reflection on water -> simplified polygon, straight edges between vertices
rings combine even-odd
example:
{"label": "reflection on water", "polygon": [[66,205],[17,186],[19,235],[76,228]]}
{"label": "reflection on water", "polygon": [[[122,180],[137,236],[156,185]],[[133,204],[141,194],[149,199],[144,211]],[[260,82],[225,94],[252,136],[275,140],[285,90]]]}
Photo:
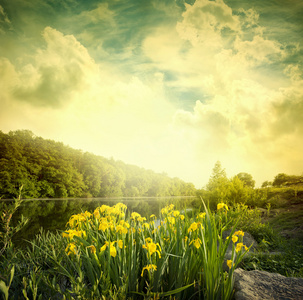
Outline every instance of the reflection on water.
{"label": "reflection on water", "polygon": [[173,203],[178,210],[197,206],[197,202],[195,197],[174,197],[152,198],[146,197],[144,198],[101,198],[69,199],[40,199],[24,200],[24,201],[14,217],[14,222],[18,221],[21,215],[28,217],[30,221],[22,231],[17,234],[14,239],[14,243],[20,245],[24,244],[24,240],[31,240],[35,235],[39,233],[41,227],[46,230],[52,231],[63,230],[71,215],[80,213],[86,211],[92,212],[96,208],[104,204],[107,205],[112,206],[120,202],[124,203],[127,207],[127,215],[135,211],[146,217],[150,216],[152,214],[159,216],[162,208],[168,204]]}

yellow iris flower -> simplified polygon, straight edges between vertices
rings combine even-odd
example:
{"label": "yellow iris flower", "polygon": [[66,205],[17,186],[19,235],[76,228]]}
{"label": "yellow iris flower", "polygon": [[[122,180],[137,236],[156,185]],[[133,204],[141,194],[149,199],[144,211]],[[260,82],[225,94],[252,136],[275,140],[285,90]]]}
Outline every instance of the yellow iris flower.
{"label": "yellow iris flower", "polygon": [[149,271],[152,270],[157,271],[157,266],[153,264],[152,264],[145,266],[142,270],[141,276],[142,278],[145,270]]}
{"label": "yellow iris flower", "polygon": [[219,210],[223,208],[226,208],[224,209],[229,210],[227,205],[224,203],[218,203],[217,206],[217,210]]}
{"label": "yellow iris flower", "polygon": [[230,270],[232,267],[232,260],[227,260],[227,265],[229,268]]}
{"label": "yellow iris flower", "polygon": [[188,233],[191,232],[195,231],[195,229],[196,231],[198,227],[198,223],[194,222],[193,222],[188,229]]}

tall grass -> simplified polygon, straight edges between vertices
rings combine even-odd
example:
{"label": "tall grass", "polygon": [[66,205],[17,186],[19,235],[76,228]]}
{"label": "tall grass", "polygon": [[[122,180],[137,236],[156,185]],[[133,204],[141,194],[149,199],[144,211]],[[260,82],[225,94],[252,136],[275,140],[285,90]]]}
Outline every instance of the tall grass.
{"label": "tall grass", "polygon": [[[233,272],[249,249],[242,242],[243,232],[233,230],[227,239],[222,239],[222,233],[226,228],[220,220],[226,218],[227,206],[223,204],[218,205],[218,213],[212,213],[204,206],[204,210],[191,217],[176,210],[172,204],[163,208],[159,217],[152,215],[146,218],[134,212],[127,216],[126,212],[127,208],[124,204],[119,203],[111,207],[103,205],[92,212],[85,212],[71,216],[64,232],[60,234],[41,233],[27,250],[19,253],[19,260],[24,263],[17,265],[12,290],[22,291],[23,296],[39,299],[43,297],[55,299],[149,299],[231,299],[233,294]],[[232,258],[226,261],[224,257],[229,243],[233,244]]]}

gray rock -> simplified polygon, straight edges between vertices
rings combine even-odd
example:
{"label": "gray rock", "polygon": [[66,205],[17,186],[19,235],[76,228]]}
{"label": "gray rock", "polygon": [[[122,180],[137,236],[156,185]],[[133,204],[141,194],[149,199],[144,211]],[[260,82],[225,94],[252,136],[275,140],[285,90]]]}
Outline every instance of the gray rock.
{"label": "gray rock", "polygon": [[250,271],[246,271],[240,268],[239,268],[234,271],[235,284],[234,285],[235,290],[234,299],[237,300],[299,300],[303,299],[303,278],[295,278],[285,277],[279,274],[256,270]]}

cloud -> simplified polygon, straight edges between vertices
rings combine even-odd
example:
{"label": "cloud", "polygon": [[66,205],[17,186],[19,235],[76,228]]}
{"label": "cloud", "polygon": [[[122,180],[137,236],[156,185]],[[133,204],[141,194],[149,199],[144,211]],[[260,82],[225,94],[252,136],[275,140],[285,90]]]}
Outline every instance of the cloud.
{"label": "cloud", "polygon": [[19,81],[17,86],[15,87],[14,96],[21,101],[25,101],[38,106],[44,106],[59,107],[69,102],[73,95],[85,87],[96,70],[96,66],[93,60],[89,55],[86,49],[71,35],[64,35],[60,32],[50,27],[46,27],[43,32],[42,35],[46,43],[46,48],[38,49],[36,54],[33,58],[33,64],[27,64],[18,72],[19,76]]}
{"label": "cloud", "polygon": [[12,25],[11,26],[11,22],[10,19],[9,19],[7,14],[2,6],[0,4],[0,32],[1,34],[5,34],[6,29],[10,29]]}
{"label": "cloud", "polygon": [[94,24],[102,22],[108,22],[112,24],[115,24],[114,19],[115,13],[108,8],[108,3],[98,3],[97,8],[90,10],[84,11],[77,17],[80,19],[81,23],[94,23]]}
{"label": "cloud", "polygon": [[236,31],[240,30],[238,17],[232,14],[232,9],[220,0],[216,1],[198,0],[192,5],[186,4],[186,11],[182,14],[183,20],[177,24],[177,31],[183,39],[188,40],[194,45],[203,44],[208,47],[214,48],[214,49],[222,46],[222,40],[221,33],[224,29],[228,29],[232,31]]}
{"label": "cloud", "polygon": [[236,39],[234,47],[237,52],[237,58],[247,63],[251,66],[257,65],[262,63],[269,63],[275,61],[280,60],[283,54],[282,45],[276,41],[266,40],[261,36],[255,35],[252,41],[242,41],[238,38]]}

